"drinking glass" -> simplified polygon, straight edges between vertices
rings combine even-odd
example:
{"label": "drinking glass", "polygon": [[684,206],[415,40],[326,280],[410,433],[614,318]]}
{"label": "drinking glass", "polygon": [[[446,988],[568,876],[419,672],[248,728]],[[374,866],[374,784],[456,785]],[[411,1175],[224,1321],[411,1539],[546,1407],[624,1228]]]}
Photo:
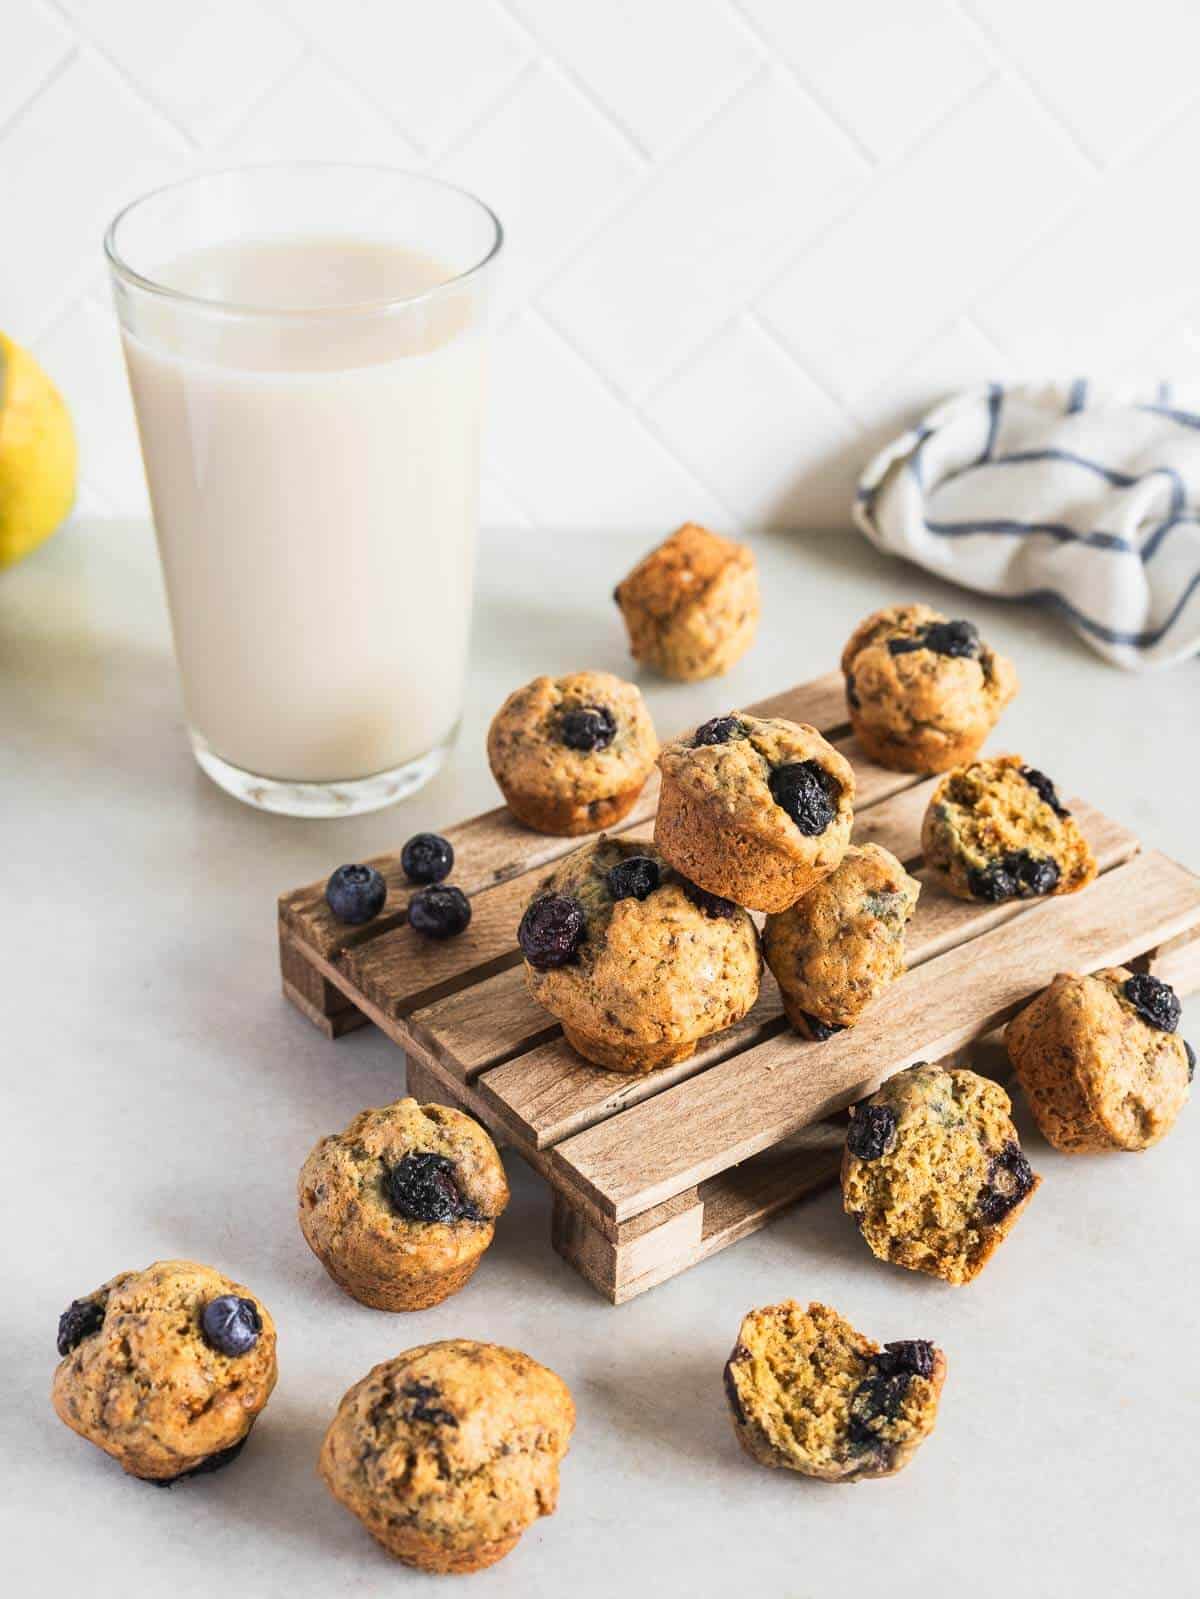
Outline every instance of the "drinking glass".
{"label": "drinking glass", "polygon": [[353,815],[391,804],[427,781],[444,760],[460,721],[472,599],[488,299],[503,236],[497,217],[479,199],[434,179],[378,168],[293,163],[196,177],[146,195],[116,216],[105,241],[150,495],[191,742],[199,766],[227,792],[263,809],[304,816]]}

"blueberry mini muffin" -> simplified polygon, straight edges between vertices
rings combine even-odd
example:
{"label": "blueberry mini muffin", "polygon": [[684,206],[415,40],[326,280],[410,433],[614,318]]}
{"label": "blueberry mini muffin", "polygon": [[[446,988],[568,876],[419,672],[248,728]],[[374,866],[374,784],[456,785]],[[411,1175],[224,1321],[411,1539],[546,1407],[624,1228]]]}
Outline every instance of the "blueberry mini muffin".
{"label": "blueberry mini muffin", "polygon": [[1181,1004],[1169,985],[1154,977],[1117,967],[1088,976],[1061,975],[1007,1025],[1005,1042],[1018,1078],[1040,1130],[1054,1147],[1068,1153],[1144,1150],[1168,1134],[1189,1096],[1195,1055],[1177,1032]]}
{"label": "blueberry mini muffin", "polygon": [[756,929],[746,912],[682,879],[651,846],[604,837],[586,845],[556,865],[535,892],[521,920],[517,938],[525,959],[526,983],[533,997],[561,1022],[566,1039],[588,1062],[635,1075],[691,1056],[702,1039],[739,1021],[757,1000],[761,965]]}
{"label": "blueberry mini muffin", "polygon": [[388,1552],[407,1565],[432,1573],[466,1573],[488,1567],[510,1552],[528,1526],[557,1508],[560,1462],[566,1454],[575,1419],[570,1392],[559,1377],[525,1354],[490,1344],[457,1339],[417,1347],[380,1364],[345,1394],[324,1440],[318,1465],[329,1490]]}
{"label": "blueberry mini muffin", "polygon": [[509,1192],[502,1163],[490,1138],[477,1122],[455,1109],[405,1098],[391,1105],[362,1111],[343,1132],[322,1138],[303,1164],[298,1183],[300,1228],[306,1240],[333,1280],[361,1304],[392,1311],[423,1309],[438,1303],[465,1286],[492,1240],[496,1220],[508,1204]]}
{"label": "blueberry mini muffin", "polygon": [[849,763],[813,727],[780,719],[760,719],[744,714],[730,714],[712,720],[663,748],[659,760],[663,780],[654,836],[656,845],[676,869],[706,890],[756,910],[775,913],[786,909],[840,864],[848,844],[853,819],[854,775]]}
{"label": "blueberry mini muffin", "polygon": [[638,688],[608,673],[585,671],[557,678],[539,677],[510,695],[493,719],[487,738],[488,762],[510,810],[524,824],[540,832],[566,837],[599,831],[620,821],[634,805],[652,769],[658,746],[653,725]]}
{"label": "blueberry mini muffin", "polygon": [[765,961],[778,982],[788,1018],[802,1036],[819,1041],[855,1024],[865,1007],[903,972],[905,963],[905,928],[915,909],[921,886],[886,849],[876,844],[849,847],[840,864],[791,907],[768,917],[762,934]]}
{"label": "blueberry mini muffin", "polygon": [[1006,755],[968,765],[947,775],[934,791],[922,823],[922,846],[926,863],[941,872],[946,889],[959,898],[993,903],[1077,892],[1093,880],[1098,869],[1089,846],[1071,812],[1062,803],[1053,782],[1045,774],[1025,764],[1020,756]]}
{"label": "blueberry mini muffin", "polygon": [[791,1300],[746,1314],[725,1371],[725,1385],[736,1434],[745,1451],[764,1465],[784,1468],[827,1481],[844,1482],[895,1474],[905,1466],[934,1427],[947,1365],[942,1351],[927,1340],[904,1340],[879,1346],[857,1331],[835,1311],[815,1301],[806,1308]]}
{"label": "blueberry mini muffin", "polygon": [[632,653],[638,661],[652,666],[669,678],[686,681],[704,679],[723,674],[745,653],[754,639],[760,608],[755,558],[748,547],[720,537],[695,524],[685,524],[648,555],[618,585],[613,596],[627,625]]}
{"label": "blueberry mini muffin", "polygon": [[67,1308],[59,1320],[57,1348],[62,1358],[54,1374],[51,1397],[55,1411],[66,1425],[114,1458],[128,1474],[163,1485],[221,1468],[235,1459],[272,1391],[277,1378],[275,1326],[265,1306],[249,1290],[206,1265],[175,1259],[156,1263],[141,1271],[122,1273]]}
{"label": "blueberry mini muffin", "polygon": [[865,751],[877,762],[895,771],[938,773],[973,759],[1019,685],[1011,662],[989,649],[970,620],[950,620],[923,604],[885,608],[868,617],[856,628],[841,656],[851,725]]}
{"label": "blueberry mini muffin", "polygon": [[890,1078],[877,1093],[853,1108],[841,1173],[844,1209],[855,1218],[868,1245],[878,1258],[958,1284],[973,1280],[1011,1229],[1039,1183],[1020,1147],[1008,1096],[998,1084],[964,1069],[947,1070],[920,1062]]}

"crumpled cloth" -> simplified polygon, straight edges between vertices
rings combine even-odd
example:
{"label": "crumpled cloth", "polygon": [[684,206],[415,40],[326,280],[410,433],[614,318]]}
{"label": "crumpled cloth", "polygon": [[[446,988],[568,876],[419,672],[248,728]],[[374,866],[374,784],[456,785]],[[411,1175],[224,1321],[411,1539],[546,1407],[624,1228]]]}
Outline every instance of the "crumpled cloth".
{"label": "crumpled cloth", "polygon": [[980,386],[949,400],[875,456],[860,478],[854,520],[871,541],[954,582],[993,596],[1040,602],[1051,608],[1108,660],[1131,670],[1174,664],[1200,651],[1200,385],[1114,385],[1077,379],[1072,382]]}

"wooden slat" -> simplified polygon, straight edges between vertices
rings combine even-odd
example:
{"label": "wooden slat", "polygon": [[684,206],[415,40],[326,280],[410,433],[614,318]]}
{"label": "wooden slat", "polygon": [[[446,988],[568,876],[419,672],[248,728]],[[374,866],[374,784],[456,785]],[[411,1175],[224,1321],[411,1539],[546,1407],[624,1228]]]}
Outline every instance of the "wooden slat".
{"label": "wooden slat", "polygon": [[[584,839],[558,838],[528,830],[502,807],[443,830],[456,851],[455,884],[471,897],[528,872],[539,870],[578,847]],[[279,897],[279,917],[292,937],[328,960],[341,951],[369,943],[404,923],[412,888],[402,872],[398,853],[391,852],[368,859],[385,877],[389,894],[383,913],[366,927],[348,928],[336,921],[323,898],[327,877]],[[812,724],[825,733],[839,733],[847,724],[842,673],[833,672],[746,708],[751,714],[781,716]],[[631,814],[613,832],[623,831],[652,817],[657,807],[658,773],[653,773]],[[882,786],[880,777],[867,773],[868,790]],[[897,774],[885,774],[892,782],[889,792],[912,779],[896,781]]]}
{"label": "wooden slat", "polygon": [[854,1101],[887,1061],[889,1073],[922,1058],[936,1058],[1000,1024],[1062,969],[1090,970],[1121,963],[1200,924],[1200,879],[1152,851],[1101,877],[1084,894],[1043,901],[987,935],[986,947],[974,939],[909,972],[890,990],[888,1005],[870,1009],[856,1028],[814,1049],[785,1034],[778,1036],[569,1139],[551,1150],[552,1167],[618,1222],[701,1182]]}
{"label": "wooden slat", "polygon": [[[513,1131],[539,1148],[546,1148],[758,1044],[784,1028],[778,987],[765,972],[759,1001],[746,1019],[707,1042],[689,1059],[636,1078],[587,1065],[559,1035],[482,1074],[476,1083],[479,1093]],[[942,891],[927,868],[917,872],[923,891],[905,941],[910,969],[1033,908],[1027,900],[992,906],[958,900]],[[1138,843],[1131,833],[1078,800],[1073,805],[1102,871],[1109,871],[1135,855]],[[904,838],[886,829],[878,841],[910,858],[919,834],[920,812],[908,812],[893,799],[895,825],[907,829]],[[826,1046],[795,1041],[798,1048],[816,1051]]]}

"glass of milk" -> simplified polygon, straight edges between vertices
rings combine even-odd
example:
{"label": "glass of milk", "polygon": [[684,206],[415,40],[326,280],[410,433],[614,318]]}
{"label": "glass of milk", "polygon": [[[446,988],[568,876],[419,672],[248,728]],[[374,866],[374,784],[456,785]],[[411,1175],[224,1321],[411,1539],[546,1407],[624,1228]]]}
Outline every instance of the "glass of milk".
{"label": "glass of milk", "polygon": [[429,178],[367,167],[299,164],[247,169],[186,180],[136,201],[112,222],[106,245],[156,528],[191,740],[199,766],[220,786],[251,805],[296,816],[349,815],[387,806],[426,782],[444,760],[460,720],[472,598],[487,303],[503,234],[498,220],[479,199]]}

